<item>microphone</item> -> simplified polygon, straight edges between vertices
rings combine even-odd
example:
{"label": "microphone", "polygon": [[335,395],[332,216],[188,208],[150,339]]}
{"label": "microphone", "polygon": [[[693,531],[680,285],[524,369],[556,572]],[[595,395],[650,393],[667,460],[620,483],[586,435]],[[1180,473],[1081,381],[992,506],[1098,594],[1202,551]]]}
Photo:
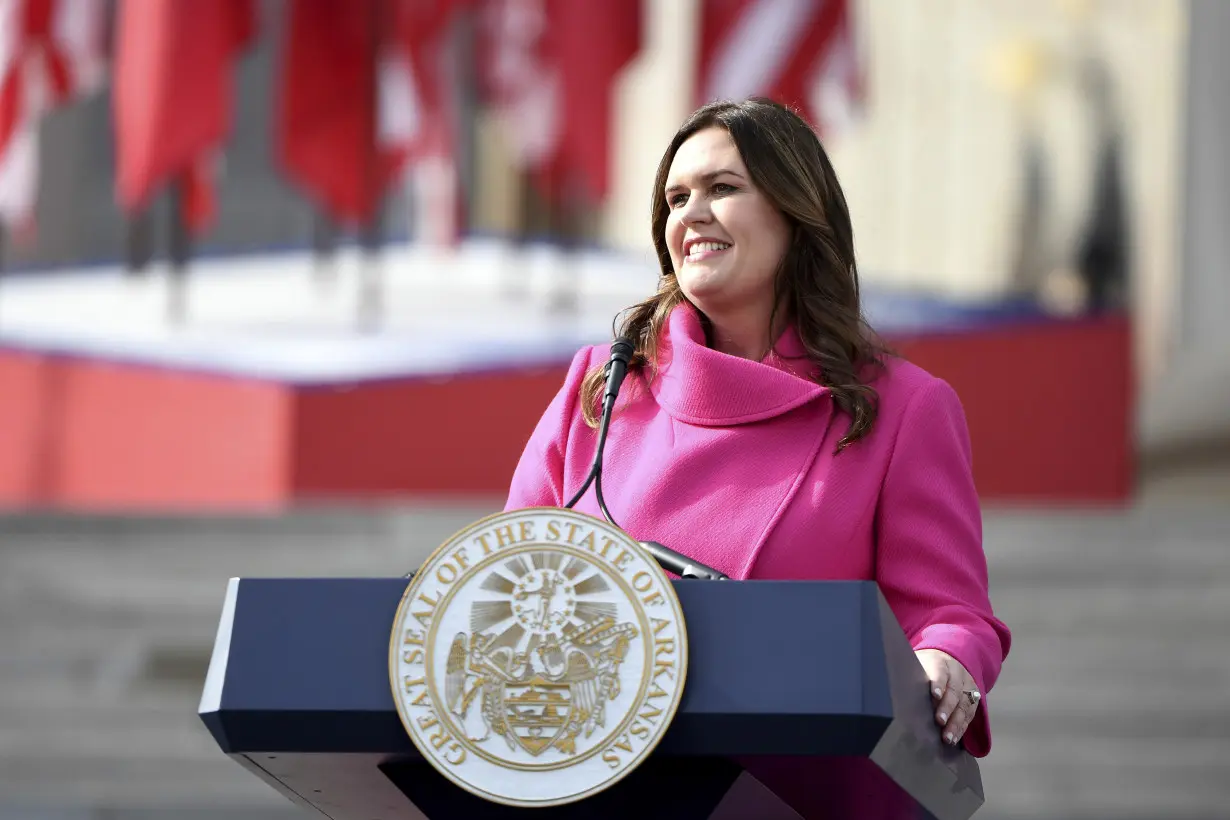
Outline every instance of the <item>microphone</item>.
{"label": "microphone", "polygon": [[614,403],[627,372],[628,367],[635,352],[634,343],[626,337],[620,337],[612,343],[609,361],[605,368],[607,372],[607,379],[603,402],[603,412],[609,414],[609,408],[613,408]]}
{"label": "microphone", "polygon": [[614,405],[635,349],[634,343],[626,337],[619,337],[611,344],[610,359],[604,368],[607,378],[603,399],[596,450],[587,478],[577,492],[563,507],[572,508],[583,496],[591,484],[595,484],[595,491],[600,508],[609,523],[616,525],[605,504],[601,489],[601,471],[604,449]]}
{"label": "microphone", "polygon": [[652,555],[662,568],[679,576],[684,579],[723,580],[729,580],[729,576],[719,571],[698,562],[657,542],[649,541],[640,541],[641,546]]}
{"label": "microphone", "polygon": [[[608,510],[602,491],[601,473],[606,440],[614,405],[635,350],[635,344],[626,337],[619,337],[612,343],[609,360],[605,368],[607,379],[603,400],[596,450],[589,474],[580,489],[563,507],[572,509],[593,483],[599,507],[607,521],[615,527],[619,527]],[[641,546],[652,555],[662,568],[685,579],[730,580],[727,576],[717,570],[695,561],[657,542],[640,541]]]}

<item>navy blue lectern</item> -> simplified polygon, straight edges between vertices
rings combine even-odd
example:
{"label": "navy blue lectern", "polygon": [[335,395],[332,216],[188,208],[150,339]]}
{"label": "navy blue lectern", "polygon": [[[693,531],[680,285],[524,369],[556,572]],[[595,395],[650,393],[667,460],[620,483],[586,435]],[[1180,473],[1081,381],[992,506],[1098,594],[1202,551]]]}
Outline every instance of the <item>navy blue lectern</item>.
{"label": "navy blue lectern", "polygon": [[232,579],[228,588],[199,714],[223,751],[294,802],[334,820],[394,820],[398,818],[620,818],[689,820],[693,818],[968,818],[984,803],[976,759],[941,742],[924,674],[877,586],[872,582],[675,581],[689,636],[689,671],[681,705],[658,749],[635,772],[600,794],[566,806],[533,810],[512,808],[483,801],[449,782],[420,757],[400,722],[390,690],[388,659],[392,626],[407,580],[393,579]]}

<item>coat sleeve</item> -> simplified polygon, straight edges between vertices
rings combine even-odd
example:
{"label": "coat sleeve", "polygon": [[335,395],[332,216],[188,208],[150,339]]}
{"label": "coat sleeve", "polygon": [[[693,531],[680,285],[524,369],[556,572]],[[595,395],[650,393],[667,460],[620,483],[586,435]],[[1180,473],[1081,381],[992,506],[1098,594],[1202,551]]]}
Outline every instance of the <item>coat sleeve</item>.
{"label": "coat sleeve", "polygon": [[547,407],[529,438],[513,474],[505,511],[536,506],[561,507],[567,500],[564,496],[565,469],[569,432],[581,415],[579,392],[581,384],[590,366],[593,346],[586,346],[576,353],[570,365],[562,386]]}
{"label": "coat sleeve", "polygon": [[931,379],[912,396],[901,424],[885,476],[877,512],[877,581],[914,649],[937,649],[954,657],[971,673],[984,697],[962,740],[972,755],[984,757],[991,749],[987,693],[992,689],[1010,647],[1011,633],[994,614],[990,601],[987,563],[982,543],[981,511],[973,477],[970,441],[964,413],[954,389],[940,379]]}

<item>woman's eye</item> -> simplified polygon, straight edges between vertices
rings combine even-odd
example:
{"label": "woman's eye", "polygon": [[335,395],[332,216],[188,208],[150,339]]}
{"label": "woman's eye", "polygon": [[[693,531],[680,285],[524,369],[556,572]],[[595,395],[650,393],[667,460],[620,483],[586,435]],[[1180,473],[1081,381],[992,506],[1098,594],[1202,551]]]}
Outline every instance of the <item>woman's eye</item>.
{"label": "woman's eye", "polygon": [[718,183],[713,186],[714,193],[725,194],[733,192],[737,190],[734,186],[727,183]]}
{"label": "woman's eye", "polygon": [[679,207],[686,203],[688,198],[687,194],[675,194],[668,199],[668,203],[672,208]]}

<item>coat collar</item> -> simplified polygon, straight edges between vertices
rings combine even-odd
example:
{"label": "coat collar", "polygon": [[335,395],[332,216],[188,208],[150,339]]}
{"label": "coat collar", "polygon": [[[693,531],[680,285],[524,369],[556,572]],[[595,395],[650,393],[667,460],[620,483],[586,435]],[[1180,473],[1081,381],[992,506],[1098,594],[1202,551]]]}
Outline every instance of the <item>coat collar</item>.
{"label": "coat collar", "polygon": [[690,303],[684,302],[673,309],[660,345],[658,370],[650,379],[650,389],[657,401],[672,417],[687,423],[706,426],[729,426],[760,421],[781,415],[828,393],[827,389],[806,377],[815,367],[809,360],[793,326],[788,326],[768,355],[760,363],[723,353],[707,346],[699,312]]}

